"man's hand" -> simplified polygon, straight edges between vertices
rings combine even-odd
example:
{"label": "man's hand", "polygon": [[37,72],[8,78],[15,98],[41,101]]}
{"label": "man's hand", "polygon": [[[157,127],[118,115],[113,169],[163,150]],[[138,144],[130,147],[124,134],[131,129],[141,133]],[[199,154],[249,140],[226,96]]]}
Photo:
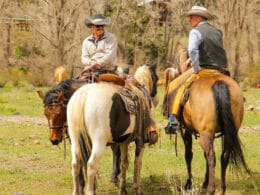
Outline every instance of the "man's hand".
{"label": "man's hand", "polygon": [[191,59],[189,58],[185,61],[184,65],[186,70],[191,66]]}
{"label": "man's hand", "polygon": [[84,71],[87,70],[98,70],[102,68],[103,68],[103,66],[99,64],[95,61],[91,61],[89,66],[85,66]]}

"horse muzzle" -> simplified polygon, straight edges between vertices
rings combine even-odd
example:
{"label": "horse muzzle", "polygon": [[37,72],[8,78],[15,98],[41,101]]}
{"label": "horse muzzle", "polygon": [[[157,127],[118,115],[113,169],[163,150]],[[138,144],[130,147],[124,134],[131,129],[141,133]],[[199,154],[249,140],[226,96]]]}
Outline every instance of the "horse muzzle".
{"label": "horse muzzle", "polygon": [[62,130],[58,131],[60,130],[54,129],[49,130],[51,131],[51,133],[49,139],[53,145],[58,145],[61,141],[62,143]]}

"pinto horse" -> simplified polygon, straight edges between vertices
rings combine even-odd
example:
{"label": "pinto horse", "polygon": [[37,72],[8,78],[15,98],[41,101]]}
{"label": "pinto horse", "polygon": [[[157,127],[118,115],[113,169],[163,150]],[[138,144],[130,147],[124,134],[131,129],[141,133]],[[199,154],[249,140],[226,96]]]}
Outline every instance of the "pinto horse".
{"label": "pinto horse", "polygon": [[[88,80],[68,79],[61,82],[55,86],[46,93],[41,91],[37,91],[39,97],[43,100],[44,108],[44,114],[47,118],[50,131],[50,135],[49,139],[53,145],[57,145],[62,142],[64,138],[69,138],[67,127],[67,117],[66,113],[67,109],[67,104],[73,93],[82,86],[88,83]],[[118,145],[114,144],[111,147],[113,154],[113,171],[111,177],[111,183],[118,183],[118,176],[120,172],[120,151]]]}
{"label": "pinto horse", "polygon": [[[244,110],[244,100],[240,89],[237,83],[232,78],[220,73],[215,75],[206,77],[202,77],[195,81],[190,87],[187,101],[182,105],[180,114],[177,116],[182,126],[181,133],[185,147],[185,156],[188,178],[185,187],[186,189],[190,189],[192,185],[192,179],[191,162],[193,157],[192,148],[192,134],[195,134],[199,138],[200,144],[203,150],[206,161],[206,170],[205,179],[202,187],[207,189],[210,194],[214,194],[215,188],[215,182],[214,178],[215,170],[215,164],[214,139],[220,135],[222,138],[222,145],[223,143],[221,158],[221,180],[220,193],[224,195],[226,188],[226,171],[229,161],[235,168],[244,167],[247,172],[250,172],[245,161],[238,133],[240,127],[242,122]],[[164,115],[167,116],[169,114],[165,108],[172,106],[172,100],[168,101],[164,101]],[[165,95],[166,99],[171,96],[169,90]]]}
{"label": "pinto horse", "polygon": [[[134,187],[137,194],[141,194],[140,181],[140,171],[142,163],[142,157],[144,149],[144,144],[152,133],[156,128],[153,118],[150,112],[152,108],[151,97],[156,96],[156,86],[158,79],[155,70],[156,66],[152,67],[145,65],[138,68],[134,76],[137,82],[136,85],[129,83],[131,90],[111,83],[105,83],[105,82],[89,84],[82,87],[75,92],[68,103],[67,112],[69,133],[71,140],[72,162],[72,172],[74,187],[73,194],[84,194],[80,185],[80,171],[83,167],[87,180],[87,185],[84,190],[86,194],[95,194],[95,178],[97,171],[97,167],[105,151],[107,145],[114,143],[120,143],[121,159],[121,174],[122,178],[121,185],[121,193],[126,194],[126,171],[128,167],[128,146],[131,141],[135,141],[136,146],[134,167]],[[134,110],[130,111],[121,90],[129,92],[132,97]]]}
{"label": "pinto horse", "polygon": [[61,65],[56,68],[55,69],[54,73],[55,79],[55,83],[58,84],[62,81],[67,79],[67,71],[65,67]]}

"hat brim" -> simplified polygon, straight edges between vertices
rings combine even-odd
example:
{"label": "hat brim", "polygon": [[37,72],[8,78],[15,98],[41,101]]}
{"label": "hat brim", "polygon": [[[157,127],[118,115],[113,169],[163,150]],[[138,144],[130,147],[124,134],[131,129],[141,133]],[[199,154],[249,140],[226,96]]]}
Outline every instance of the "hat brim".
{"label": "hat brim", "polygon": [[208,12],[199,10],[191,10],[184,14],[184,17],[187,17],[192,15],[196,15],[201,16],[207,19],[208,20],[212,20],[217,18],[217,16],[213,15]]}
{"label": "hat brim", "polygon": [[89,27],[92,25],[109,25],[110,21],[110,19],[111,18],[107,17],[103,20],[95,20],[87,19],[85,20],[85,24],[88,28]]}

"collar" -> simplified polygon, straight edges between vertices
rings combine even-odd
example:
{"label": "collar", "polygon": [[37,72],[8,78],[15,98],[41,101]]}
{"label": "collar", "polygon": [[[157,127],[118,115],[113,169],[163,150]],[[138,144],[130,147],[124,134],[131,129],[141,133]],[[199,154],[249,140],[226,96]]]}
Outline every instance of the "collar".
{"label": "collar", "polygon": [[200,25],[208,23],[208,21],[206,20],[201,21],[198,25]]}
{"label": "collar", "polygon": [[105,31],[104,34],[96,41],[95,40],[95,39],[92,33],[91,37],[88,38],[89,41],[93,42],[97,42],[102,40],[105,39],[106,39],[107,35],[107,34]]}

